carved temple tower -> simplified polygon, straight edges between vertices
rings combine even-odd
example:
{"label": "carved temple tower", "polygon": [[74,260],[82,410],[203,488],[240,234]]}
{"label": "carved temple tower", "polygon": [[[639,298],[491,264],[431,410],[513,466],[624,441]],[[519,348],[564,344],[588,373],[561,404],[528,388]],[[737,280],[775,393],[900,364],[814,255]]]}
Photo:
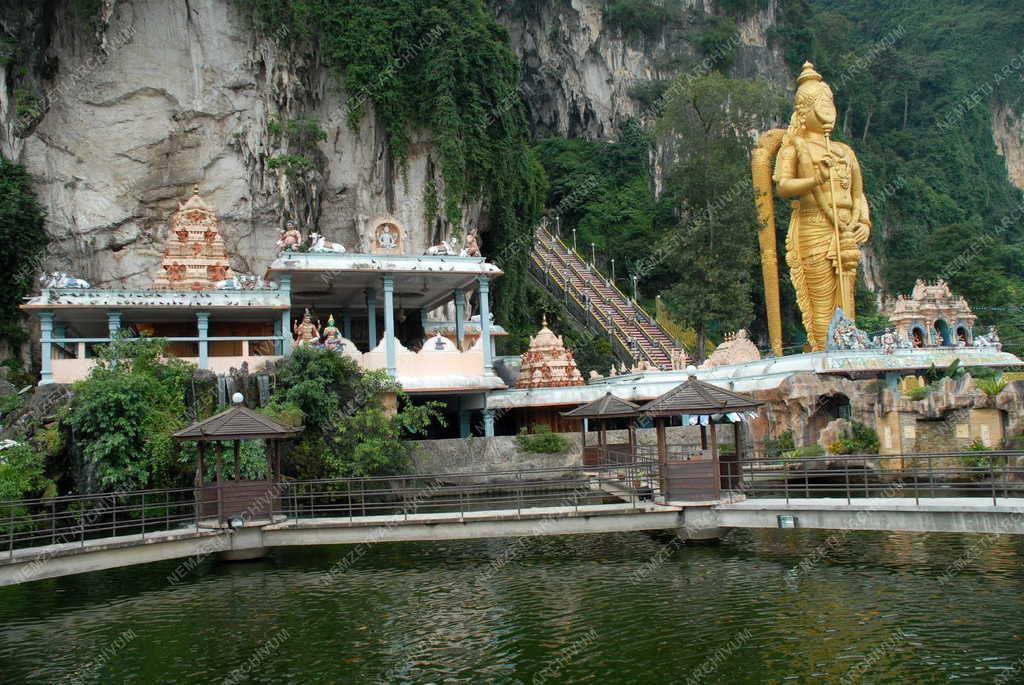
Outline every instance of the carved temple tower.
{"label": "carved temple tower", "polygon": [[171,217],[171,230],[167,241],[159,275],[154,281],[153,288],[157,290],[212,290],[217,282],[233,277],[229,258],[220,230],[219,218],[212,208],[200,197],[198,185],[194,187],[193,195],[185,202],[179,204],[179,209]]}
{"label": "carved temple tower", "polygon": [[584,380],[578,369],[571,351],[566,348],[561,337],[554,334],[548,327],[545,316],[542,327],[536,336],[531,337],[529,350],[522,355],[520,372],[515,387],[524,388],[563,387],[584,385]]}

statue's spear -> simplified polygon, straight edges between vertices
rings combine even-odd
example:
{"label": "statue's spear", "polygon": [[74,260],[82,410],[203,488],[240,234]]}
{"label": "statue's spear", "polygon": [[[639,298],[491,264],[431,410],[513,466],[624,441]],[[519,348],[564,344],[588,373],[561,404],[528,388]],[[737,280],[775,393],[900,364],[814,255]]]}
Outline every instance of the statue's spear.
{"label": "statue's spear", "polygon": [[[837,206],[835,184],[835,178],[832,165],[829,168],[829,178],[830,192],[833,216],[834,232],[836,244],[836,251],[840,296],[839,301],[845,315],[851,316],[851,309],[848,305],[848,295],[846,287],[842,261],[842,253],[840,237],[839,219],[837,210]],[[831,157],[832,151],[830,137],[830,132],[826,131],[824,134],[826,150]]]}

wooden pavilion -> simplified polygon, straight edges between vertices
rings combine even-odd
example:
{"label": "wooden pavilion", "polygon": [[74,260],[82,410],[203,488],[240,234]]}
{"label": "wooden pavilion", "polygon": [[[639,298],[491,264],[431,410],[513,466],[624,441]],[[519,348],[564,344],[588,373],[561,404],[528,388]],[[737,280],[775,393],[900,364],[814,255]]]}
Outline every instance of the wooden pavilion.
{"label": "wooden pavilion", "polygon": [[[729,488],[739,474],[739,461],[743,446],[741,423],[764,402],[698,380],[694,374],[688,380],[657,398],[639,407],[639,413],[654,419],[657,438],[657,451],[662,477],[661,490],[667,500],[716,500],[722,487]],[[701,443],[699,451],[687,454],[682,451],[671,455],[667,442],[666,428],[669,418],[682,415],[700,425]],[[716,425],[721,423],[733,423],[735,449],[724,469],[719,462]]]}
{"label": "wooden pavilion", "polygon": [[[578,407],[568,412],[563,412],[562,416],[568,418],[576,418],[581,420],[581,430],[583,465],[588,466],[606,465],[613,463],[633,463],[636,451],[636,424],[635,419],[639,416],[638,405],[619,398],[608,392],[603,397]],[[627,428],[628,432],[628,443],[611,445],[607,441],[607,422],[624,418],[629,419]],[[587,428],[590,420],[598,423],[598,446],[587,447]]]}
{"label": "wooden pavilion", "polygon": [[[240,519],[242,526],[252,520],[269,520],[280,509],[281,441],[296,437],[304,428],[287,426],[238,404],[228,410],[174,433],[173,437],[179,441],[195,441],[199,449],[195,476],[196,498],[200,518],[216,518],[218,525],[226,523],[237,526]],[[267,470],[264,480],[243,480],[241,472],[241,444],[242,440],[265,440],[266,446]],[[204,484],[204,464],[206,444],[214,443],[216,464],[214,484]],[[232,480],[222,480],[223,442],[233,442],[234,470]]]}

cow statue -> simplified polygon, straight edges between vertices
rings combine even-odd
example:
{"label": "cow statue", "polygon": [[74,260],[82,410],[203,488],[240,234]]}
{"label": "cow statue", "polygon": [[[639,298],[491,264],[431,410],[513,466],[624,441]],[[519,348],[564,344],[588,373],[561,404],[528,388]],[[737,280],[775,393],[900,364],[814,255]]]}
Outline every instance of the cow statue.
{"label": "cow statue", "polygon": [[83,279],[69,276],[64,272],[58,272],[56,271],[51,274],[44,274],[40,276],[39,280],[43,288],[60,288],[87,289],[91,287],[90,283]]}
{"label": "cow statue", "polygon": [[346,250],[341,243],[329,242],[320,233],[312,232],[310,235],[311,246],[309,251],[314,252],[346,253]]}
{"label": "cow statue", "polygon": [[239,290],[243,289],[242,283],[239,278],[239,277],[235,276],[230,278],[214,282],[214,288],[217,290]]}
{"label": "cow statue", "polygon": [[427,248],[426,253],[427,255],[438,256],[454,256],[456,253],[451,243],[447,240],[442,240],[440,244],[431,246]]}

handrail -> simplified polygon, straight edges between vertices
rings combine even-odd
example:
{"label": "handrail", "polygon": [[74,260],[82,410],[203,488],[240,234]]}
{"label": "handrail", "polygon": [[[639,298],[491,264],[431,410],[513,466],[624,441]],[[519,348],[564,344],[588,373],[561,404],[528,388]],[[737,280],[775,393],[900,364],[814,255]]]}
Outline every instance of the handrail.
{"label": "handrail", "polygon": [[[637,329],[643,338],[650,341],[651,345],[660,348],[667,358],[671,361],[671,350],[658,338],[648,333],[636,319],[636,313],[627,313],[615,299],[607,296],[594,286],[590,286],[599,297],[614,308],[624,319],[633,321]],[[608,283],[620,296],[624,302],[630,302],[643,314],[647,321],[660,329],[655,319],[636,301],[625,296],[616,284],[605,278],[595,265],[591,265],[593,270],[588,273],[592,276],[596,273],[601,281]],[[562,264],[573,271],[581,280],[585,280],[584,274],[580,270],[577,265],[568,261],[558,249],[551,250]],[[560,245],[568,252],[570,248],[561,239],[554,236],[542,226],[538,226],[538,231],[543,233],[552,243]],[[656,363],[653,357],[641,345],[640,350],[651,363]],[[578,251],[574,249],[572,251],[582,263],[586,263]],[[613,322],[628,338],[630,334],[619,326],[617,322]]]}
{"label": "handrail", "polygon": [[[630,352],[629,339],[635,337],[631,332],[626,330],[612,318],[611,324],[615,331],[609,328],[606,322],[593,316],[594,320],[607,332],[615,336],[629,353]],[[585,276],[574,264],[570,262],[556,249],[550,249],[549,252],[554,255],[564,267],[571,270],[582,281],[586,280]],[[591,285],[591,289],[603,301],[615,308],[627,321],[634,318],[627,314],[613,300]],[[638,351],[651,363],[657,366],[658,362],[643,345],[638,345]],[[646,331],[633,319],[639,336],[656,343],[661,343],[648,335]],[[562,277],[563,287],[571,295],[568,285],[576,289],[582,296],[582,291],[567,277]],[[534,260],[542,269],[544,265],[540,263],[535,252]],[[662,344],[662,349],[670,361],[671,356]],[[568,247],[559,238],[558,242],[568,251]],[[578,251],[573,250],[575,254],[579,257]],[[554,241],[550,234],[545,232]],[[594,272],[589,272],[592,277]],[[600,276],[600,272],[595,272]]]}

